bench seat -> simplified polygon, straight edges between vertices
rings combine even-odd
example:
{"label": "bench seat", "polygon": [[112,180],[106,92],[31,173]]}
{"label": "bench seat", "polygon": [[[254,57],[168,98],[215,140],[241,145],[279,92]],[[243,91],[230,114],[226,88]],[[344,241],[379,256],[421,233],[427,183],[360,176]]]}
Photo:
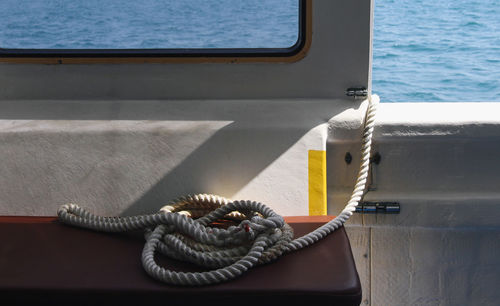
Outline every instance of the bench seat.
{"label": "bench seat", "polygon": [[[302,250],[285,255],[273,263],[255,267],[237,279],[222,284],[198,287],[182,287],[166,285],[151,278],[143,270],[140,259],[144,241],[141,232],[112,234],[95,232],[63,225],[52,217],[0,217],[0,293],[3,305],[49,303],[53,305],[196,305],[216,304],[221,305],[279,305],[293,302],[314,305],[359,305],[361,300],[361,287],[347,236],[343,227],[316,244]],[[291,218],[287,220],[294,229],[296,236],[309,232],[322,224],[318,218]],[[185,271],[200,271],[198,267],[159,256],[158,260],[162,266]]]}

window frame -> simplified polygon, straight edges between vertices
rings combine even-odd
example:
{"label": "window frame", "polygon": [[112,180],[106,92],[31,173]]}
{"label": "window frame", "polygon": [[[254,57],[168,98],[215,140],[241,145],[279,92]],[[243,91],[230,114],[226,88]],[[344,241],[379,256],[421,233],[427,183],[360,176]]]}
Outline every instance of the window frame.
{"label": "window frame", "polygon": [[299,0],[299,28],[297,41],[293,46],[286,48],[192,48],[152,49],[18,49],[0,48],[0,62],[15,63],[69,64],[104,63],[186,63],[209,62],[225,62],[229,63],[244,62],[294,62],[304,58],[310,46],[312,30],[312,0]]}

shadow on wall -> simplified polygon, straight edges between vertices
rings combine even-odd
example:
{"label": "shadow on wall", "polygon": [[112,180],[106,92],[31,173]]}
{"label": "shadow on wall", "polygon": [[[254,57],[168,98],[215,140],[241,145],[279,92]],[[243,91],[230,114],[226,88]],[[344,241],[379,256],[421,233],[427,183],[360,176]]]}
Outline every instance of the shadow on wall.
{"label": "shadow on wall", "polygon": [[[125,215],[155,211],[169,200],[185,194],[202,193],[214,193],[229,197],[235,194],[313,128],[328,121],[333,116],[353,107],[352,101],[304,100],[282,100],[264,101],[242,100],[221,100],[217,101],[1,101],[0,120],[16,120],[16,127],[0,133],[0,154],[5,162],[0,177],[4,177],[0,189],[3,198],[2,205],[13,214],[29,213],[32,208],[22,207],[36,200],[41,209],[36,214],[53,214],[58,205],[67,202],[77,202],[99,213],[110,213],[120,211]],[[30,193],[18,186],[29,186]]]}

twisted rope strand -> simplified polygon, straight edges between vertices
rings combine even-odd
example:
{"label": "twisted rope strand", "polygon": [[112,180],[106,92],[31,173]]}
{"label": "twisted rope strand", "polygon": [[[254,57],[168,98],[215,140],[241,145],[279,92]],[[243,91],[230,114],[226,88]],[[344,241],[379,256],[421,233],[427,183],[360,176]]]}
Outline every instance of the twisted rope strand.
{"label": "twisted rope strand", "polygon": [[[337,217],[312,232],[293,240],[293,230],[283,219],[270,208],[261,203],[253,201],[233,201],[215,195],[201,194],[182,197],[163,207],[158,213],[127,217],[111,217],[97,216],[74,204],[64,204],[58,210],[58,219],[67,224],[97,231],[112,232],[120,232],[144,229],[146,242],[142,254],[142,263],[145,270],[152,277],[167,284],[195,286],[213,284],[235,279],[253,266],[270,262],[286,253],[298,250],[314,243],[327,236],[345,223],[355,210],[364,193],[370,165],[370,155],[378,98],[373,97],[369,102],[366,114],[361,151],[361,159],[360,168],[353,192],[346,206]],[[189,262],[214,270],[204,272],[177,272],[158,266],[154,259],[154,255],[157,251],[172,258]],[[229,226],[227,229],[214,227],[213,223],[223,219],[241,221],[238,225]]]}

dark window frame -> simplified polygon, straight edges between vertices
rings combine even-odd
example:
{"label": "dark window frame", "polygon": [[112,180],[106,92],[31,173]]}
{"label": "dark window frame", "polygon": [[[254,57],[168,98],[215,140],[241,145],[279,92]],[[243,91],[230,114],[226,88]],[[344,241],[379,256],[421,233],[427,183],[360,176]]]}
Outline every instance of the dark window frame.
{"label": "dark window frame", "polygon": [[0,48],[0,60],[4,60],[13,59],[13,61],[25,59],[58,59],[56,63],[63,63],[63,59],[100,59],[104,61],[107,59],[144,59],[146,63],[150,59],[193,59],[227,59],[232,62],[238,59],[255,59],[257,62],[259,58],[296,58],[306,51],[310,37],[310,19],[311,9],[310,0],[299,0],[299,26],[297,42],[293,46],[286,48],[186,48],[164,49],[16,49]]}

